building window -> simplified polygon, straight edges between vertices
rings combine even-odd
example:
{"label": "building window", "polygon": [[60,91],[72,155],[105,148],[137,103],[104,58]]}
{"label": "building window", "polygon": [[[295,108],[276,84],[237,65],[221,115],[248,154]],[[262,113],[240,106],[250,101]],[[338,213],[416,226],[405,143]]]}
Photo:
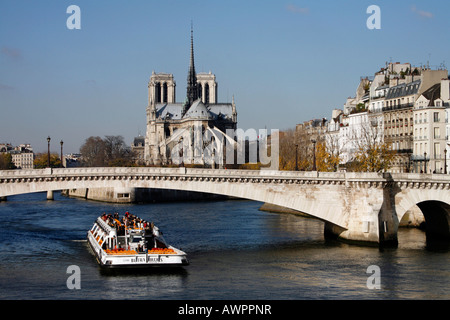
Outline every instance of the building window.
{"label": "building window", "polygon": [[209,104],[210,100],[209,97],[210,99],[209,94],[210,96],[209,89],[209,85],[207,82],[205,85],[205,104]]}
{"label": "building window", "polygon": [[157,103],[161,103],[161,86],[159,82],[155,84],[155,102]]}
{"label": "building window", "polygon": [[434,122],[439,122],[439,113],[438,112],[434,112],[433,115]]}
{"label": "building window", "polygon": [[440,129],[439,127],[435,127],[434,130],[434,139],[439,139],[440,137]]}
{"label": "building window", "polygon": [[440,145],[439,143],[435,143],[434,146],[434,157],[435,159],[439,159],[440,151]]}
{"label": "building window", "polygon": [[167,83],[164,83],[163,86],[163,95],[162,93],[163,99],[163,103],[167,103],[168,101],[168,90]]}
{"label": "building window", "polygon": [[202,83],[198,83],[197,86],[198,84],[198,97],[203,100],[203,90]]}

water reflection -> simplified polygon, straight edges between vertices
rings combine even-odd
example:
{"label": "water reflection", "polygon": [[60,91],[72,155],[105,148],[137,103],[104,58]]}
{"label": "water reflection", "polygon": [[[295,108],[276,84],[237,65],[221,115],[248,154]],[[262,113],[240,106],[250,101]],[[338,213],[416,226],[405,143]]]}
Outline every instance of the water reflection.
{"label": "water reflection", "polygon": [[[397,248],[379,248],[375,246],[360,246],[326,238],[323,234],[323,222],[309,218],[259,211],[260,203],[249,201],[231,201],[138,205],[116,205],[56,197],[54,202],[42,201],[36,194],[10,198],[0,205],[3,221],[0,225],[0,245],[4,248],[0,262],[0,298],[46,299],[449,299],[450,272],[448,268],[450,260],[448,242],[444,245],[429,241],[422,230],[401,228],[398,235],[399,243]],[[86,232],[100,213],[117,211],[122,213],[126,210],[155,222],[163,231],[168,242],[187,251],[190,266],[175,269],[104,270],[99,267],[85,242]],[[81,268],[81,291],[68,290],[66,269],[71,264]],[[381,290],[367,289],[367,268],[372,265],[380,266],[381,273]]]}
{"label": "water reflection", "polygon": [[164,276],[188,276],[188,271],[183,267],[160,267],[140,268],[136,269],[130,268],[114,268],[108,269],[99,267],[99,272],[101,276],[108,277],[144,277],[149,276],[153,277]]}

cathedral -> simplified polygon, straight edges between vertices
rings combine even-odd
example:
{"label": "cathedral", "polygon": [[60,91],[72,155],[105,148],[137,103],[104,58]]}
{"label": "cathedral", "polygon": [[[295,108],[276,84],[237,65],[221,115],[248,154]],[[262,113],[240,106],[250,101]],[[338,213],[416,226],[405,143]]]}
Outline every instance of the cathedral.
{"label": "cathedral", "polygon": [[[144,160],[147,165],[165,165],[185,163],[205,164],[205,147],[217,138],[215,143],[221,140],[218,135],[225,136],[226,130],[231,129],[235,130],[237,126],[237,113],[233,97],[232,103],[218,103],[217,84],[215,75],[211,73],[195,73],[193,31],[191,27],[190,63],[187,78],[187,87],[186,98],[184,102],[176,102],[176,85],[173,74],[152,72],[148,85],[147,125],[144,146]],[[200,143],[196,143],[199,137],[193,133],[200,132]],[[216,150],[224,147],[221,145],[215,145]]]}

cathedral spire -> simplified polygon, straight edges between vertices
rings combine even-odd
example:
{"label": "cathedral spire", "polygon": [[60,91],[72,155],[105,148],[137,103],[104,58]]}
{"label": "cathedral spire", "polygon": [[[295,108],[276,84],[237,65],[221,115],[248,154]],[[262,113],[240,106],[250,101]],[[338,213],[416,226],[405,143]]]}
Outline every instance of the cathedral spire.
{"label": "cathedral spire", "polygon": [[195,76],[195,71],[194,56],[194,52],[193,35],[193,25],[191,20],[191,42],[190,59],[190,73],[192,73],[193,72]]}
{"label": "cathedral spire", "polygon": [[198,99],[198,91],[196,73],[195,71],[194,56],[193,31],[192,21],[191,24],[191,42],[190,59],[190,63],[188,75],[187,80],[187,102],[188,106],[192,105],[193,102]]}

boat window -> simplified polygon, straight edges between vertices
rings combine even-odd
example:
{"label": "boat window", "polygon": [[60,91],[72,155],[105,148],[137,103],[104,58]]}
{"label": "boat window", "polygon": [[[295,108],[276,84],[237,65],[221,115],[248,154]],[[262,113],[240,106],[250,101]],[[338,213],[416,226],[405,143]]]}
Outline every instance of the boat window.
{"label": "boat window", "polygon": [[133,243],[137,243],[141,241],[141,237],[133,237],[132,241]]}

